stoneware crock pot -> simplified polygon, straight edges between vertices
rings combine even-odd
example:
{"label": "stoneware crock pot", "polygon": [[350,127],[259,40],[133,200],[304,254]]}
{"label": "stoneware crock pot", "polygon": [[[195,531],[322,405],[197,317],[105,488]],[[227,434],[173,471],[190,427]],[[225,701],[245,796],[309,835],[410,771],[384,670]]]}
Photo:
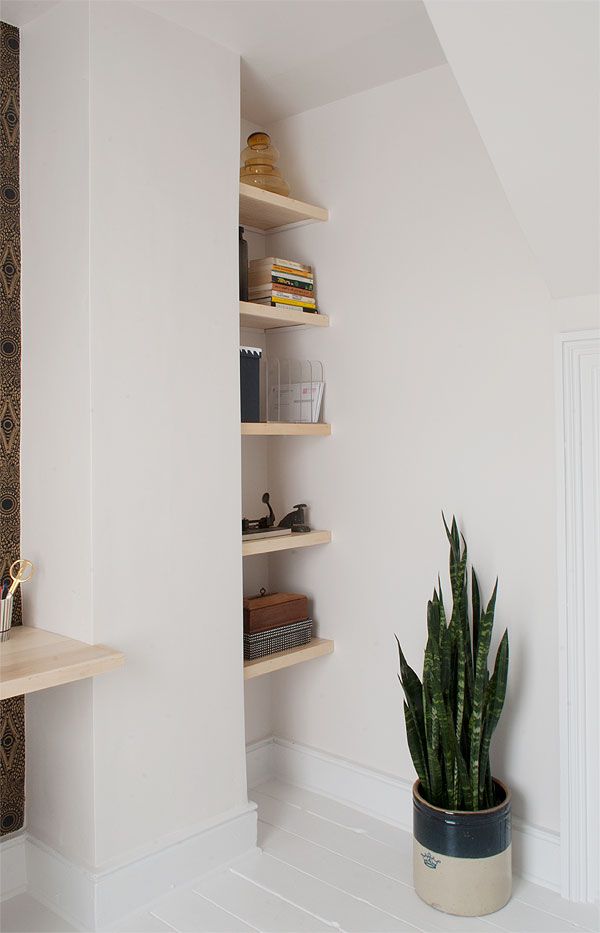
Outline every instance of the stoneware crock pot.
{"label": "stoneware crock pot", "polygon": [[461,916],[479,916],[492,913],[503,907],[510,899],[512,882],[511,859],[511,797],[509,789],[500,781],[494,780],[496,798],[502,801],[493,808],[474,812],[446,810],[432,806],[422,797],[418,780],[413,786],[413,870],[415,889],[421,899],[438,910]]}

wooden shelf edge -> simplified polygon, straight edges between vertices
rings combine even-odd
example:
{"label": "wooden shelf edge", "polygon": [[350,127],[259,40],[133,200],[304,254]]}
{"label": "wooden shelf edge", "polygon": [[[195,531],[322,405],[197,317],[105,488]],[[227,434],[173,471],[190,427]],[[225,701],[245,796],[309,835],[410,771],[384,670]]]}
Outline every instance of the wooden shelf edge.
{"label": "wooden shelf edge", "polygon": [[319,530],[306,533],[294,533],[285,536],[270,538],[263,538],[252,541],[242,540],[242,556],[244,557],[295,549],[330,543],[332,536],[331,531],[325,530]]}
{"label": "wooden shelf edge", "polygon": [[92,645],[29,626],[17,626],[12,628],[9,640],[0,644],[0,699],[5,699],[92,677],[115,669],[123,665],[125,658],[122,652],[101,644]]}
{"label": "wooden shelf edge", "polygon": [[329,218],[329,212],[325,208],[258,188],[258,187],[240,182],[239,191],[240,206],[239,211],[240,224],[264,231],[275,231],[281,228],[300,223],[326,222]]}
{"label": "wooden shelf edge", "polygon": [[320,313],[311,313],[293,309],[282,310],[252,302],[239,301],[240,317],[240,326],[254,329],[265,330],[293,326],[299,326],[328,327],[330,322],[328,315]]}
{"label": "wooden shelf edge", "polygon": [[277,653],[258,659],[244,661],[244,679],[247,680],[289,667],[333,653],[334,649],[334,642],[328,639],[318,638],[313,638],[308,644]]}
{"label": "wooden shelf edge", "polygon": [[327,423],[321,423],[309,424],[305,423],[263,422],[255,423],[241,422],[241,434],[244,436],[331,436],[331,425]]}

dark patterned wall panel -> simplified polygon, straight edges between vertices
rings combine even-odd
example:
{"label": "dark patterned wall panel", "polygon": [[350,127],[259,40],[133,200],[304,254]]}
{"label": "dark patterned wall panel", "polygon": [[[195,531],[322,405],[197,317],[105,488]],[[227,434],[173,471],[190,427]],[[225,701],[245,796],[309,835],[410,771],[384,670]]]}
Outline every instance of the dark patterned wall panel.
{"label": "dark patterned wall panel", "polygon": [[[20,262],[19,131],[19,31],[14,27],[0,22],[0,548],[0,576],[2,580],[8,579],[8,568],[20,555],[20,374]],[[0,702],[0,836],[20,829],[24,821],[25,738],[25,707],[24,696]],[[22,623],[20,594],[19,593],[13,611],[13,625]]]}

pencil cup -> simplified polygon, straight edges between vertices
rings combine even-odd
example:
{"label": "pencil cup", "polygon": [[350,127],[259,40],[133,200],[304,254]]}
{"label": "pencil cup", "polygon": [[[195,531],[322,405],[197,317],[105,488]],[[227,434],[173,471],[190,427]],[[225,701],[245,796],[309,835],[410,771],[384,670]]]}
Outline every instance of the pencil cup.
{"label": "pencil cup", "polygon": [[4,642],[9,639],[12,619],[13,603],[13,597],[12,595],[0,600],[0,642]]}

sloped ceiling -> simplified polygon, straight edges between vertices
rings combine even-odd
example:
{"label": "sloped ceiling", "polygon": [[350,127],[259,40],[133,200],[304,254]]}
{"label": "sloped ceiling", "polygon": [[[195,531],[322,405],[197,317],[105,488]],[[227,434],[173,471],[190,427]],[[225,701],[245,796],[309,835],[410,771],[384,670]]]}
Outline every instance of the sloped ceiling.
{"label": "sloped ceiling", "polygon": [[536,257],[553,298],[597,293],[599,289],[599,116],[598,4],[589,0],[522,0],[513,3],[502,0],[425,0],[429,16],[498,174],[512,208]]}
{"label": "sloped ceiling", "polygon": [[439,42],[421,0],[264,0],[137,0],[144,8],[233,50],[241,56],[241,98],[242,116],[255,124],[267,125],[286,117],[435,66],[445,61]]}

